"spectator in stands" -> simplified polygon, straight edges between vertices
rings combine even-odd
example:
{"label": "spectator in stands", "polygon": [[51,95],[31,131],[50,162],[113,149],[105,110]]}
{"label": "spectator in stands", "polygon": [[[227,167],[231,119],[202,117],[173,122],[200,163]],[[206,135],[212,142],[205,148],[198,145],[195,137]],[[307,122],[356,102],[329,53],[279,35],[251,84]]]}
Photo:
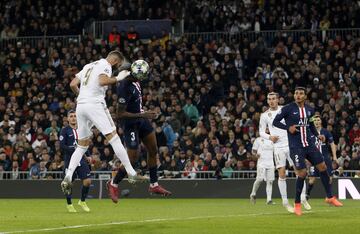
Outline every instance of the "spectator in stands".
{"label": "spectator in stands", "polygon": [[222,169],[222,176],[225,178],[232,178],[233,170],[233,168],[231,166],[231,161],[226,161],[225,165]]}
{"label": "spectator in stands", "polygon": [[40,177],[40,168],[38,163],[32,158],[30,158],[29,161],[29,179],[39,179]]}
{"label": "spectator in stands", "polygon": [[183,107],[183,109],[185,113],[190,120],[190,125],[194,126],[197,122],[199,119],[199,113],[197,107],[194,105],[193,104],[191,99],[189,98],[186,99],[186,103]]}
{"label": "spectator in stands", "polygon": [[128,31],[127,32],[127,41],[129,42],[129,46],[134,46],[140,38],[139,37],[139,33],[136,31],[135,30],[134,26],[130,26]]}
{"label": "spectator in stands", "polygon": [[117,29],[117,26],[113,26],[111,31],[108,37],[108,41],[111,47],[112,46],[120,46],[121,44],[121,36]]}

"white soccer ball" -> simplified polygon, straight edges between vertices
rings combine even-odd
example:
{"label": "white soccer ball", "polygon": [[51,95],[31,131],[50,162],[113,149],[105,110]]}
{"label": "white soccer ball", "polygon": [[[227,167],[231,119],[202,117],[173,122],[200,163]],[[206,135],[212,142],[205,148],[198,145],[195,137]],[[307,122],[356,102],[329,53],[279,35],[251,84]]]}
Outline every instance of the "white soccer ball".
{"label": "white soccer ball", "polygon": [[132,63],[131,68],[131,74],[136,78],[140,80],[146,79],[149,72],[149,66],[147,62],[143,60],[136,60],[136,61]]}

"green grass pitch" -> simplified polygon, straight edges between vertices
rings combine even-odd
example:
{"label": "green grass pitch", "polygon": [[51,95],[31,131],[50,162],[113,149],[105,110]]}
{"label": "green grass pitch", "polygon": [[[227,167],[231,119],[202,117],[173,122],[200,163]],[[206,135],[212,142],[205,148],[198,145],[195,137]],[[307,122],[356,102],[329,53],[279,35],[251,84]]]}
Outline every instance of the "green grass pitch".
{"label": "green grass pitch", "polygon": [[179,233],[183,234],[212,233],[226,234],[231,233],[320,233],[360,233],[360,201],[350,200],[344,201],[344,207],[340,208],[330,207],[325,204],[323,200],[317,199],[310,200],[313,210],[300,217],[290,214],[280,205],[282,201],[275,199],[276,205],[266,205],[264,200],[258,200],[256,205],[250,204],[248,200],[241,199],[121,199],[118,204],[113,204],[109,199],[99,200],[88,200],[88,204],[91,209],[90,213],[82,212],[74,199],[74,205],[78,212],[71,214],[66,211],[65,200],[59,199],[0,199],[0,233],[141,233],[164,233],[168,234]]}

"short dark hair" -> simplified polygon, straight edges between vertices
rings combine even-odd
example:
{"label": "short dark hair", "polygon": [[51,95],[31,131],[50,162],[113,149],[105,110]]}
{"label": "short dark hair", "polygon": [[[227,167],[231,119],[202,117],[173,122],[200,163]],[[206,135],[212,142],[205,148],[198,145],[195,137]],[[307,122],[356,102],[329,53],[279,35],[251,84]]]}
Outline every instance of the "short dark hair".
{"label": "short dark hair", "polygon": [[300,90],[304,91],[306,94],[306,88],[302,86],[297,86],[295,89],[295,91]]}
{"label": "short dark hair", "polygon": [[67,117],[68,116],[73,113],[77,113],[76,112],[74,109],[70,109],[67,113]]}
{"label": "short dark hair", "polygon": [[278,98],[279,98],[279,93],[275,92],[272,92],[268,93],[267,97],[274,95]]}
{"label": "short dark hair", "polygon": [[108,56],[117,56],[120,60],[124,60],[124,55],[122,54],[123,53],[117,50],[112,50],[114,51],[109,52]]}

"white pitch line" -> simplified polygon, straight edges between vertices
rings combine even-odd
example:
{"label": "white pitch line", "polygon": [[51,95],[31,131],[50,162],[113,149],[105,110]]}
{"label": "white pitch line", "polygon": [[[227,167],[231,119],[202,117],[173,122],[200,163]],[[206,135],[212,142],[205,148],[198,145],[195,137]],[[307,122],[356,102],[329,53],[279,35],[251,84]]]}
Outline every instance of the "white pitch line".
{"label": "white pitch line", "polygon": [[[141,223],[152,223],[161,222],[174,221],[195,220],[199,219],[218,218],[226,218],[237,217],[260,216],[270,215],[285,214],[289,214],[285,212],[279,212],[273,213],[267,212],[269,213],[264,213],[242,214],[227,215],[209,216],[198,216],[179,218],[166,218],[138,220],[128,221],[123,221],[106,223],[90,224],[78,225],[59,227],[50,228],[36,229],[24,230],[4,232],[0,232],[0,234],[26,233],[31,232],[39,232],[52,231],[83,228],[94,227],[104,226],[121,225]],[[331,212],[334,210],[323,210],[320,212]],[[302,213],[315,213],[312,211],[305,211]]]}

